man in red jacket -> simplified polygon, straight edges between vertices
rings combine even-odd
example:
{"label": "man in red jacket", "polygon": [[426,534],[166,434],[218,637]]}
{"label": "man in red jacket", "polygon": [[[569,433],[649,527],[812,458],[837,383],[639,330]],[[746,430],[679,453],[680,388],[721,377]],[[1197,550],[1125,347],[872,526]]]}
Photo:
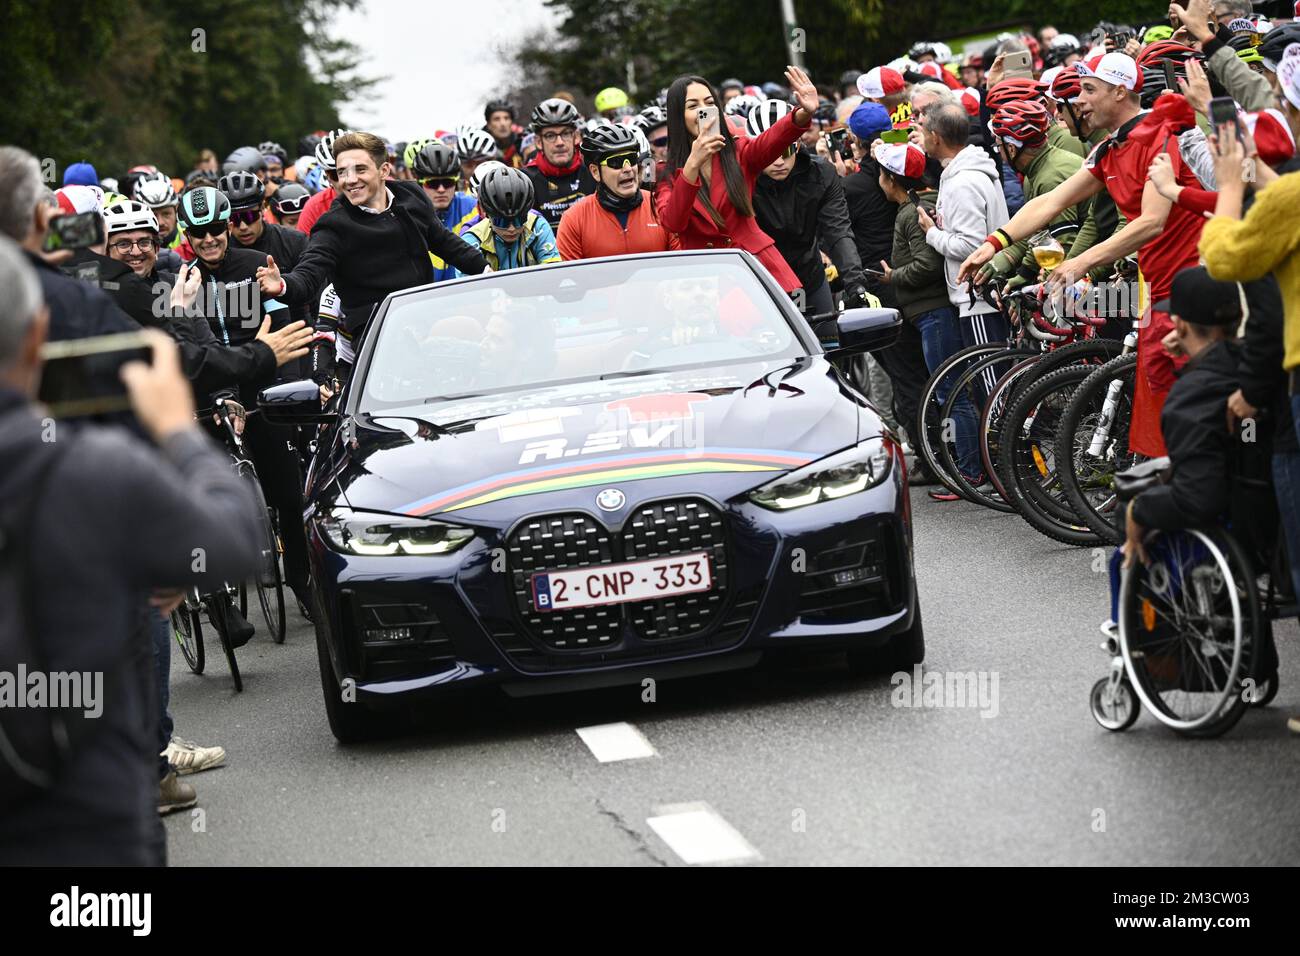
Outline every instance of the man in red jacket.
{"label": "man in red jacket", "polygon": [[579,200],[561,218],[556,241],[562,257],[570,260],[665,250],[680,247],[674,237],[659,224],[647,193],[640,188],[641,155],[638,141],[630,127],[603,122],[587,133],[583,141],[583,157],[597,185],[596,192]]}

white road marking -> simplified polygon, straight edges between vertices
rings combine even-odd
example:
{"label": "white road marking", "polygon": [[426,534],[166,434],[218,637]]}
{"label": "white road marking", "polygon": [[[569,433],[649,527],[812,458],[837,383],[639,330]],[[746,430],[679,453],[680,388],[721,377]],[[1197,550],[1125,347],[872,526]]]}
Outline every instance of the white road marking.
{"label": "white road marking", "polygon": [[657,751],[634,725],[624,722],[615,723],[578,728],[577,733],[599,762],[610,762],[659,756]]}
{"label": "white road marking", "polygon": [[699,802],[656,807],[656,815],[647,819],[647,823],[664,842],[687,864],[699,864],[748,861],[761,859],[761,854],[733,827],[707,803]]}

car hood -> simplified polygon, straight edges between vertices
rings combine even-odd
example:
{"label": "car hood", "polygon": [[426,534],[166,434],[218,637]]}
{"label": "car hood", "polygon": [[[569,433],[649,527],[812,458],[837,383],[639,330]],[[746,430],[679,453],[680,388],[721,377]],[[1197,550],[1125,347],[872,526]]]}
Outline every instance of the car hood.
{"label": "car hood", "polygon": [[454,515],[464,521],[519,513],[521,497],[617,483],[632,494],[634,481],[640,495],[654,479],[698,481],[707,474],[713,495],[727,498],[882,431],[880,422],[863,397],[845,385],[823,356],[809,356],[792,363],[757,362],[712,369],[670,372],[554,386],[531,391],[451,400],[359,414],[343,424],[337,437],[342,449],[333,472],[345,502],[352,508],[418,515]]}

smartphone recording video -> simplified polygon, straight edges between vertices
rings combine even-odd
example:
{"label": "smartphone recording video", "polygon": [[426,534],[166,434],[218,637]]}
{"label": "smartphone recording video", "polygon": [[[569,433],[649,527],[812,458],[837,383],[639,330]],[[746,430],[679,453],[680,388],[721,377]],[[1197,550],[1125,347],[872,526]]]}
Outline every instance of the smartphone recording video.
{"label": "smartphone recording video", "polygon": [[72,418],[124,411],[130,408],[129,397],[120,376],[121,367],[129,361],[151,362],[152,350],[145,335],[139,332],[124,333],[45,343],[42,349],[41,381],[38,398],[55,418]]}
{"label": "smartphone recording video", "polygon": [[698,109],[697,116],[699,132],[699,136],[713,135],[719,133],[719,112],[717,106],[706,106]]}

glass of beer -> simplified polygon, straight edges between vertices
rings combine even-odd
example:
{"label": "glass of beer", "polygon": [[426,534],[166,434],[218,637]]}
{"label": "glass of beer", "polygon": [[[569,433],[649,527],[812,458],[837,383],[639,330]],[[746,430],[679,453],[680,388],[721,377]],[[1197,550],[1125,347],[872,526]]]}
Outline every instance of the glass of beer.
{"label": "glass of beer", "polygon": [[1034,236],[1031,242],[1031,252],[1036,262],[1045,273],[1049,273],[1064,261],[1065,252],[1061,244],[1047,232],[1043,231]]}

